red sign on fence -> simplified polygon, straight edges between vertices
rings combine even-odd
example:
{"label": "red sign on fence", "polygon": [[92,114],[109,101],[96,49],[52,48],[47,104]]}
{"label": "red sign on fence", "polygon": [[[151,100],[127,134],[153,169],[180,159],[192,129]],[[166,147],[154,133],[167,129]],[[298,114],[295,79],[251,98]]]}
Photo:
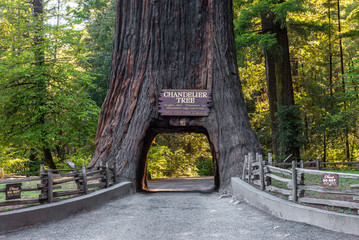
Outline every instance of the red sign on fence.
{"label": "red sign on fence", "polygon": [[336,174],[322,174],[322,185],[327,186],[338,186],[339,184],[339,176]]}
{"label": "red sign on fence", "polygon": [[160,108],[159,113],[163,116],[209,116],[209,110],[208,105],[211,99],[210,95],[210,91],[206,90],[193,90],[187,89],[183,90],[173,89],[166,89],[161,92],[159,100],[160,104]]}

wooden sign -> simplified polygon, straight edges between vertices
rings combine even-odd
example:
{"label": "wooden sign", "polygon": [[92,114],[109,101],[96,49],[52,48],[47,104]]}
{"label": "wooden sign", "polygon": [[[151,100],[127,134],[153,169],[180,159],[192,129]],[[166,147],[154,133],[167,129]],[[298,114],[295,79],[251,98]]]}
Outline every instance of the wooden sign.
{"label": "wooden sign", "polygon": [[327,186],[338,186],[339,184],[339,176],[336,174],[322,174],[322,179],[321,177],[322,181],[321,180],[322,184],[322,185]]}
{"label": "wooden sign", "polygon": [[6,200],[16,199],[21,198],[21,189],[22,183],[18,183],[14,184],[7,184],[6,187],[5,192],[6,196]]}
{"label": "wooden sign", "polygon": [[166,89],[161,92],[159,99],[160,104],[160,108],[159,113],[163,116],[209,116],[209,107],[208,105],[211,99],[210,91],[206,90],[193,90],[187,89],[183,90],[173,89]]}

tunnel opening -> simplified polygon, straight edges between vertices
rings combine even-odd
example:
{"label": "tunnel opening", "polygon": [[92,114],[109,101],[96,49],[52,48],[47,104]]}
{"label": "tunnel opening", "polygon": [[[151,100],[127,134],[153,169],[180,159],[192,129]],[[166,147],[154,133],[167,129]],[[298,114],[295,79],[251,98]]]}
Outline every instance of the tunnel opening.
{"label": "tunnel opening", "polygon": [[148,147],[144,149],[142,161],[139,165],[137,181],[139,184],[137,188],[139,191],[156,192],[170,192],[174,191],[187,192],[211,192],[219,188],[219,181],[218,166],[213,147],[206,130],[203,128],[178,128],[174,129],[152,129],[147,135]]}

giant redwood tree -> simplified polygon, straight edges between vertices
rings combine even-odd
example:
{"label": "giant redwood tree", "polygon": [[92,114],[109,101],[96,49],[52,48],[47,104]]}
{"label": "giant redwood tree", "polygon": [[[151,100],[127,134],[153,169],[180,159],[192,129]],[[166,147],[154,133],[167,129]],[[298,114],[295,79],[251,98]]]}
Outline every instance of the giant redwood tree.
{"label": "giant redwood tree", "polygon": [[[250,151],[261,151],[260,145],[256,135],[250,125],[239,79],[236,61],[232,17],[232,0],[118,0],[112,64],[107,95],[102,107],[97,131],[96,148],[90,167],[95,167],[102,163],[115,163],[122,168],[120,178],[132,181],[137,189],[146,188],[146,157],[152,142],[157,133],[186,132],[203,133],[207,135],[212,151],[216,186],[222,189],[228,187],[231,176],[238,176],[241,172],[244,156]],[[162,89],[208,89],[212,95],[209,115],[202,117],[164,116],[159,113],[159,97]]]}

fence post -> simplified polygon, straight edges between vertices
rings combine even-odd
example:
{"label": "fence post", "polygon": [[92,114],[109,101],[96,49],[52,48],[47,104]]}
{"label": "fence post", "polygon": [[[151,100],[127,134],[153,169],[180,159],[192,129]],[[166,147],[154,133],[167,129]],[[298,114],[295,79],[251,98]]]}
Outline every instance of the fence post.
{"label": "fence post", "polygon": [[318,159],[316,159],[316,166],[317,170],[320,170],[320,166],[321,168],[320,164],[320,160]]}
{"label": "fence post", "polygon": [[273,153],[268,153],[268,165],[272,166],[272,156],[273,158],[272,154]]}
{"label": "fence post", "polygon": [[117,177],[117,162],[116,159],[113,165],[113,180],[114,184],[117,184],[117,180],[118,182]]}
{"label": "fence post", "polygon": [[262,154],[259,154],[258,157],[259,162],[259,166],[260,180],[259,178],[260,184],[260,190],[264,191],[265,187],[264,182],[264,175],[263,162],[263,158]]}
{"label": "fence post", "polygon": [[79,180],[80,180],[79,177],[80,179],[80,175],[78,170],[77,165],[75,165],[74,170],[76,172],[75,177],[76,180],[75,181],[76,185],[78,190],[81,190],[81,184]]}
{"label": "fence post", "polygon": [[4,180],[5,179],[4,174],[3,168],[0,168],[0,180]]}
{"label": "fence post", "polygon": [[41,180],[40,181],[41,191],[39,197],[39,201],[42,203],[46,202],[47,194],[47,178],[46,180],[47,175],[45,171],[44,165],[42,163],[40,166],[40,176]]}
{"label": "fence post", "polygon": [[54,170],[51,169],[47,170],[47,179],[48,177],[47,182],[47,202],[49,203],[53,202],[53,171]]}
{"label": "fence post", "polygon": [[105,169],[106,183],[106,188],[108,188],[110,184],[109,174],[109,170],[108,163],[105,164]]}
{"label": "fence post", "polygon": [[246,172],[248,163],[248,155],[245,155],[245,158],[243,166],[242,180],[244,181],[246,176]]}
{"label": "fence post", "polygon": [[252,181],[252,164],[254,156],[254,155],[251,151],[248,155],[248,183],[251,183]]}
{"label": "fence post", "polygon": [[297,176],[296,165],[296,161],[292,161],[292,189],[293,187],[292,192],[292,197],[293,202],[297,202],[298,198],[297,200]]}
{"label": "fence post", "polygon": [[304,166],[304,161],[302,159],[300,162],[300,168],[302,168],[303,170]]}
{"label": "fence post", "polygon": [[88,187],[87,182],[86,167],[84,162],[82,165],[82,183],[84,194],[88,194]]}

